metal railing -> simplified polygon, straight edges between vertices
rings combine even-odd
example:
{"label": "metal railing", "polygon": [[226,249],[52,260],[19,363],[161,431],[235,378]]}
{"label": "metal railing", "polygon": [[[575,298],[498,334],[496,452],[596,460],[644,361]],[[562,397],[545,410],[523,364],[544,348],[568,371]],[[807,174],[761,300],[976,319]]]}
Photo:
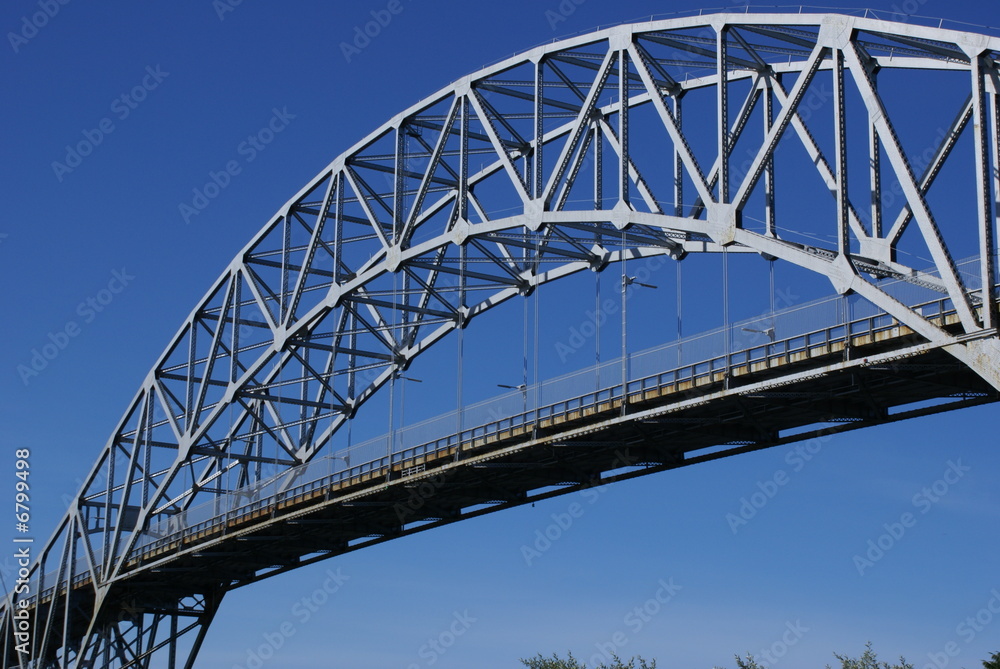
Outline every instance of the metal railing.
{"label": "metal railing", "polygon": [[[456,433],[458,409],[284,471],[258,483],[233,491],[159,521],[138,536],[128,559],[141,561],[203,535],[216,535],[259,518],[276,514],[279,508],[314,494],[384,476],[396,467],[401,475],[423,470],[416,460],[451,453],[464,444],[474,445],[512,436],[518,430],[527,435],[534,426],[565,420],[573,414],[596,413],[620,407],[622,400],[685,385],[693,387],[753,365],[774,366],[796,355],[864,336],[874,337],[901,324],[861,298],[834,296],[766,314],[636,353],[511,392],[463,408],[463,423],[474,426]],[[955,313],[950,298],[918,299],[937,294],[924,287],[899,280],[883,282],[880,287],[929,319],[942,319]],[[91,577],[85,557],[76,559],[71,580],[74,586]],[[971,293],[979,290],[974,259],[960,265]],[[56,571],[45,574],[45,587],[39,594],[44,599],[56,591]],[[566,393],[592,383],[596,390],[582,394]],[[624,363],[630,372],[623,388],[621,370]],[[95,564],[102,564],[102,551],[96,551]],[[829,324],[816,329],[816,321]]]}
{"label": "metal railing", "polygon": [[[900,327],[900,323],[886,313],[877,313],[807,332],[629,380],[623,389],[620,377],[617,384],[483,422],[460,432],[454,431],[456,411],[424,422],[451,425],[452,431],[437,438],[390,450],[389,445],[397,436],[388,434],[280,473],[261,483],[230,493],[171,517],[144,532],[129,558],[142,560],[168,547],[205,532],[216,533],[256,516],[275,513],[280,505],[292,503],[306,495],[385,475],[395,467],[400,471],[417,460],[453,452],[462,445],[477,445],[493,439],[505,438],[520,430],[526,435],[533,426],[558,422],[575,413],[606,411],[620,406],[623,396],[640,398],[645,394],[686,385],[695,386],[732,374],[734,370],[762,364],[770,367],[789,362],[791,357],[819,348],[829,349],[833,344],[847,344],[848,340],[866,336],[873,339],[880,333]],[[943,298],[916,305],[926,319],[942,319],[955,313],[950,300]],[[529,395],[542,396],[542,386],[595,373],[592,368],[528,388]],[[501,400],[513,398],[522,401],[522,392],[500,395]],[[666,347],[658,347],[634,355],[638,357],[661,351]],[[604,365],[620,370],[621,358]],[[470,407],[496,406],[495,399]],[[750,320],[733,325],[737,328]]]}

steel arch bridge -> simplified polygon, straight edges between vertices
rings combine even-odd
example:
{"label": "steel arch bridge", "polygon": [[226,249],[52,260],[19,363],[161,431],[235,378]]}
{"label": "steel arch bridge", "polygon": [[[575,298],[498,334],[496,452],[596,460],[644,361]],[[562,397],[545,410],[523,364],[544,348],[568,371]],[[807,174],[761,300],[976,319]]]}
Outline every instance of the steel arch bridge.
{"label": "steel arch bridge", "polygon": [[[398,115],[334,160],[280,209],[238,254],[197,305],[144,380],[52,537],[2,606],[3,667],[191,667],[225,592],[274,574],[404,534],[576,489],[808,437],[818,419],[812,398],[826,397],[822,414],[845,430],[1000,399],[994,233],[1000,189],[1000,38],[836,14],[717,14],[619,26],[532,49],[453,83]],[[363,405],[431,347],[492,309],[567,276],[638,258],[750,253],[827,278],[837,294],[859,296],[880,314],[856,322],[820,323],[800,346],[783,336],[743,351],[724,349],[708,361],[614,384],[573,399],[363,460],[330,454],[332,440]],[[784,236],[777,223],[782,165],[794,143],[830,198],[810,205],[806,218],[831,241],[803,243]],[[952,123],[934,141],[926,163],[898,127],[914,110],[893,103],[903,76],[907,86],[934,92],[943,75],[958,83]],[[960,220],[935,203],[933,185],[954,164],[968,186]],[[803,102],[824,81],[833,88],[825,118],[804,113]],[[436,494],[425,506],[399,513],[410,489],[432,477]],[[933,258],[931,270],[901,261],[908,244]],[[901,298],[898,286],[922,290],[920,301]],[[967,246],[976,255],[961,267],[953,254]],[[278,466],[279,476],[265,476],[262,464]]]}

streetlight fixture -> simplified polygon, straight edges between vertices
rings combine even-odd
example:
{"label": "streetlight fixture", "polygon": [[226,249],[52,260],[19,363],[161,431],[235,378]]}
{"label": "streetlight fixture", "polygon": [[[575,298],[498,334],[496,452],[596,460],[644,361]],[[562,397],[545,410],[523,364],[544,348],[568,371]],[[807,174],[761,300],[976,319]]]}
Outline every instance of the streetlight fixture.
{"label": "streetlight fixture", "polygon": [[521,391],[522,395],[523,403],[523,413],[526,414],[527,412],[527,385],[524,383],[515,386],[511,385],[503,384],[495,384],[500,388],[515,390]]}
{"label": "streetlight fixture", "polygon": [[348,449],[344,455],[331,455],[330,459],[334,461],[331,465],[331,474],[336,473],[336,464],[335,464],[337,460],[342,460],[344,464],[344,467],[342,471],[346,471],[350,469],[350,450]]}
{"label": "streetlight fixture", "polygon": [[773,326],[762,330],[753,328],[746,327],[742,327],[741,330],[745,332],[755,333],[762,334],[768,337],[770,342],[773,343],[775,340],[775,330]]}
{"label": "streetlight fixture", "polygon": [[627,392],[628,372],[627,341],[627,302],[626,295],[628,286],[633,285],[654,289],[658,288],[658,286],[638,281],[636,277],[625,274],[623,266],[622,281],[622,332],[621,336],[622,352],[622,412],[625,412],[628,394]]}
{"label": "streetlight fixture", "polygon": [[630,285],[636,285],[648,288],[657,289],[658,286],[651,284],[641,282],[637,281],[637,277],[623,276],[623,289]]}
{"label": "streetlight fixture", "polygon": [[[406,384],[404,383],[401,387],[400,409],[399,424],[401,430],[405,423],[405,392]],[[395,380],[409,381],[419,383],[424,382],[420,379],[414,378],[403,375],[402,371],[398,371],[393,375]],[[393,425],[393,444],[395,444],[396,429]]]}

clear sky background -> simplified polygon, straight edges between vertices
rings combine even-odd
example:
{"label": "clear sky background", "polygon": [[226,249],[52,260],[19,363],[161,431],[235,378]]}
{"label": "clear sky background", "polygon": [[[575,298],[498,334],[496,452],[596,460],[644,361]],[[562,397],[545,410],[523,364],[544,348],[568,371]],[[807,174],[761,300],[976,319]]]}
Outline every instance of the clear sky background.
{"label": "clear sky background", "polygon": [[[29,38],[0,45],[3,215],[0,219],[0,274],[3,290],[0,396],[3,453],[12,468],[15,448],[32,449],[36,537],[47,536],[157,356],[228,261],[280,206],[331,160],[396,113],[467,73],[551,39],[660,13],[700,7],[696,2],[564,0],[561,15],[558,1],[489,3],[401,0],[403,9],[366,48],[346,58],[342,47],[387,1],[244,3],[222,12],[209,0],[135,3],[71,1]],[[209,634],[198,666],[245,667],[250,653],[289,622],[294,632],[263,666],[295,668],[515,667],[519,657],[570,651],[586,660],[614,642],[621,656],[639,654],[678,669],[734,666],[732,654],[777,649],[772,667],[823,667],[837,652],[858,655],[868,639],[885,660],[904,655],[917,666],[973,668],[1000,644],[1000,601],[997,406],[990,406],[841,435],[816,444],[808,461],[787,446],[623,483],[584,496],[572,495],[442,528],[344,556],[229,594]],[[499,367],[485,354],[496,339],[469,329],[469,399],[487,397],[498,383],[520,383],[519,323]],[[996,2],[877,1],[872,7],[1000,26]],[[242,171],[201,212],[185,220],[178,208],[230,160],[244,161]],[[861,575],[853,559],[909,511],[918,521]],[[54,360],[25,383],[16,369],[72,322],[80,329]],[[747,524],[733,530],[725,518],[782,471],[788,479]],[[583,512],[534,560],[522,553],[576,502]],[[250,161],[240,143],[267,124],[278,110],[288,125]],[[0,10],[2,33],[22,32],[22,18],[39,11],[36,0],[8,0]],[[348,580],[305,621],[300,602],[322,587],[330,569]],[[553,342],[586,317],[585,302],[561,309],[546,331]],[[69,171],[53,170],[54,160],[68,164],[66,146],[100,136],[94,151]],[[949,472],[961,471],[936,503],[915,505],[915,497]],[[541,377],[589,364],[590,360],[558,360],[548,339]],[[661,582],[674,585],[674,598],[644,617],[633,612],[662,591]],[[646,346],[672,338],[673,322],[635,335]],[[412,392],[416,414],[439,410],[424,393]],[[99,310],[86,304],[109,286],[119,291]],[[120,98],[145,82],[144,99],[127,106]],[[667,288],[674,270],[666,266],[654,281]],[[697,297],[685,316],[698,323]],[[438,654],[427,643],[455,641]],[[433,370],[412,371],[428,382]],[[940,656],[949,643],[956,656]]]}

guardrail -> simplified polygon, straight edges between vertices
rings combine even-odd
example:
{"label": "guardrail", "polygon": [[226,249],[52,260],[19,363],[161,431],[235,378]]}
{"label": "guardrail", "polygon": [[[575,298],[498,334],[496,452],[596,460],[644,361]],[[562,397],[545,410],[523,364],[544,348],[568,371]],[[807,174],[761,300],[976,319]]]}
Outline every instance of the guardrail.
{"label": "guardrail", "polygon": [[[575,413],[606,411],[621,406],[623,385],[619,384],[535,408],[374,458],[336,471],[338,464],[346,458],[342,451],[286,471],[261,484],[230,493],[230,497],[246,499],[226,508],[222,497],[178,515],[167,521],[168,527],[150,530],[138,541],[129,559],[141,561],[169,546],[182,543],[186,538],[204,533],[217,533],[268,511],[273,514],[278,506],[315,491],[341,487],[367,479],[383,477],[397,467],[401,473],[407,463],[453,452],[464,444],[473,445],[510,436],[519,429],[526,435],[533,426],[558,422]],[[712,358],[629,381],[625,387],[625,397],[641,399],[646,394],[684,385],[697,386],[755,365],[773,367],[791,362],[793,356],[831,347],[861,337],[875,338],[879,334],[901,326],[889,314],[881,313]],[[925,318],[942,321],[956,313],[948,298],[917,304]],[[195,523],[186,523],[184,513],[199,516],[198,510],[210,510],[214,506],[218,511]]]}
{"label": "guardrail", "polygon": [[[530,432],[534,426],[559,423],[574,413],[599,412],[620,408],[623,396],[625,401],[684,385],[694,387],[757,365],[771,367],[790,362],[792,357],[819,348],[829,349],[859,337],[872,337],[901,325],[884,311],[711,357],[627,381],[624,388],[621,382],[570,398],[544,404],[395,451],[387,446],[398,436],[392,433],[285,471],[259,483],[232,492],[176,514],[141,533],[129,556],[129,561],[143,561],[195,536],[224,534],[228,528],[242,526],[266,515],[273,516],[280,506],[322,490],[342,488],[385,476],[396,467],[401,475],[410,475],[424,468],[415,461],[453,453],[464,444],[475,445]],[[939,298],[913,305],[925,319],[943,321],[956,313],[949,298]],[[586,370],[500,397],[523,397],[526,405],[529,392],[538,398],[545,385],[593,373]],[[84,558],[77,559],[71,580],[73,588],[92,577]],[[788,313],[835,304],[838,318],[847,314],[839,305],[840,296],[789,309]],[[679,358],[683,347],[720,333],[721,329],[668,344],[677,348]],[[350,459],[380,446],[385,454],[350,464]],[[758,323],[762,319],[750,319],[724,329],[729,340],[740,325]],[[665,348],[659,347],[628,356],[628,363]],[[38,593],[43,600],[55,593],[55,583]],[[621,368],[622,358],[602,364],[605,369]],[[57,572],[49,572],[43,583],[54,582]],[[769,314],[773,326],[784,313]],[[103,564],[102,551],[96,552],[94,563]],[[443,415],[445,419],[454,418],[458,411]],[[707,343],[718,345],[714,338]]]}

